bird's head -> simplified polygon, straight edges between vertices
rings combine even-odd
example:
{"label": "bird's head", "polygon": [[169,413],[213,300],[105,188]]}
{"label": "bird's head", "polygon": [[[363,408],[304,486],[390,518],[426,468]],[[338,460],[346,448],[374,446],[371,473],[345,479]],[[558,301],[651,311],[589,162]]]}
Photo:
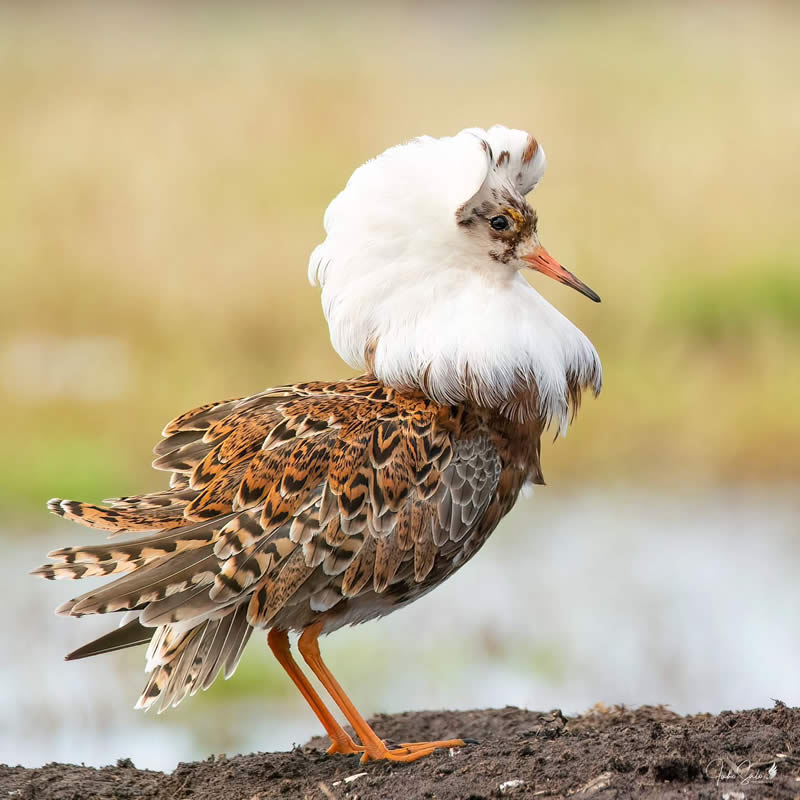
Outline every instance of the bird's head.
{"label": "bird's head", "polygon": [[538,215],[525,198],[533,189],[544,173],[546,162],[545,153],[533,137],[524,132],[495,126],[488,131],[467,131],[478,138],[486,158],[486,173],[477,191],[455,211],[459,234],[473,237],[476,252],[487,254],[489,260],[501,266],[495,268],[502,272],[531,268],[573,288],[596,302],[600,301],[599,296],[551,256],[540,242],[538,234]]}
{"label": "bird's head", "polygon": [[418,387],[441,403],[470,399],[489,406],[520,408],[519,395],[535,399],[543,416],[562,418],[574,384],[600,386],[600,364],[590,342],[522,279],[520,270],[535,269],[599,302],[598,295],[550,256],[539,241],[537,214],[525,199],[545,173],[544,149],[526,132],[495,126],[489,129],[467,129],[450,138],[421,137],[390,149],[358,168],[325,213],[326,240],[312,252],[308,276],[323,287],[323,304],[335,349],[353,366],[369,366],[383,380],[391,385]]}

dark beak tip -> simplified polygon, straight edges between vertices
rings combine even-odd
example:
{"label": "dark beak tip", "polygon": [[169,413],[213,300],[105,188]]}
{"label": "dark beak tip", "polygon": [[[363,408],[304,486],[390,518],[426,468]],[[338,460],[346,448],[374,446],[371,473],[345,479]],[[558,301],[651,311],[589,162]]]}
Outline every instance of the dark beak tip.
{"label": "dark beak tip", "polygon": [[601,298],[595,291],[588,287],[584,283],[580,288],[576,287],[580,293],[592,301],[596,303],[601,303]]}

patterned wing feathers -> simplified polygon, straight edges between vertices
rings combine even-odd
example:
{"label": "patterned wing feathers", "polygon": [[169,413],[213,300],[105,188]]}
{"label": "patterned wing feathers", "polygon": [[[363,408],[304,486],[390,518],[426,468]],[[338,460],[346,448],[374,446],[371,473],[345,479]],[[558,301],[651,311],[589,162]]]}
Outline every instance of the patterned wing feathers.
{"label": "patterned wing feathers", "polygon": [[[229,415],[241,398],[237,398],[214,403],[204,404],[180,415],[168,423],[165,427],[162,434],[165,440],[178,433],[193,432],[204,432],[215,422]],[[164,446],[162,441],[156,448]]]}
{"label": "patterned wing feathers", "polygon": [[227,602],[239,596],[264,576],[272,573],[282,565],[298,546],[288,535],[288,531],[279,531],[275,535],[259,540],[250,547],[232,555],[223,561],[219,573],[215,576],[214,585],[210,592],[210,597],[217,602]]}
{"label": "patterned wing feathers", "polygon": [[400,548],[395,537],[384,536],[377,539],[376,544],[373,578],[373,587],[376,592],[381,593],[390,585],[406,555],[406,551]]}
{"label": "patterned wing feathers", "polygon": [[218,610],[220,606],[209,598],[209,587],[207,582],[172,594],[163,599],[148,603],[139,613],[139,622],[151,630],[165,625],[186,622],[192,627]]}
{"label": "patterned wing feathers", "polygon": [[136,570],[99,589],[88,592],[63,604],[57,609],[57,613],[74,616],[92,613],[105,613],[138,608],[148,603],[155,602],[192,586],[211,583],[218,568],[218,563],[209,546],[198,550],[167,556],[147,565],[147,569]]}
{"label": "patterned wing feathers", "polygon": [[468,536],[490,502],[498,484],[499,458],[487,437],[458,437],[459,416],[420,400],[397,399],[372,378],[336,384],[305,384],[200,407],[171,421],[155,451],[155,467],[172,472],[169,491],[111,500],[109,507],[55,500],[50,509],[78,522],[116,532],[151,530],[153,534],[119,544],[61,548],[50,555],[59,562],[41,567],[36,573],[49,578],[121,575],[116,580],[61,605],[59,613],[77,615],[128,610],[138,617],[119,632],[75,652],[87,654],[143,642],[149,630],[153,633],[147,657],[149,680],[137,706],[164,708],[209,685],[221,668],[230,675],[254,626],[268,627],[285,608],[300,615],[325,612],[364,592],[384,593],[397,580],[425,581],[441,552]]}
{"label": "patterned wing feathers", "polygon": [[339,575],[349,567],[362,548],[364,541],[364,534],[357,534],[345,537],[341,543],[328,550],[322,563],[322,569],[325,574],[331,576],[335,576]]}
{"label": "patterned wing feathers", "polygon": [[433,539],[433,513],[429,506],[422,502],[417,502],[411,505],[411,531],[414,544],[414,576],[417,583],[422,582],[429,573],[433,566],[437,549]]}
{"label": "patterned wing feathers", "polygon": [[253,509],[239,513],[222,527],[214,549],[215,555],[222,561],[252,546],[263,537],[263,529],[260,522],[260,509]]}
{"label": "patterned wing feathers", "polygon": [[146,531],[161,530],[178,527],[185,524],[183,514],[186,504],[183,500],[177,499],[169,505],[151,505],[145,502],[138,506],[134,506],[128,503],[118,506],[105,506],[55,498],[48,501],[48,510],[57,515],[74,522],[90,527],[115,533],[134,531]]}
{"label": "patterned wing feathers", "polygon": [[414,545],[414,526],[419,512],[415,510],[419,503],[418,499],[411,503],[398,515],[394,526],[395,536],[395,540],[398,548],[403,551],[408,551],[412,549]]}
{"label": "patterned wing feathers", "polygon": [[372,536],[366,536],[361,548],[343,574],[341,594],[345,597],[351,597],[360,593],[373,578],[374,572],[377,540]]}
{"label": "patterned wing feathers", "polygon": [[59,560],[63,563],[46,564],[34,570],[33,574],[50,579],[69,579],[116,574],[136,570],[166,556],[200,548],[212,542],[216,532],[210,524],[186,527],[175,533],[160,533],[119,544],[111,544],[61,548],[50,552],[47,557]]}
{"label": "patterned wing feathers", "polygon": [[[258,530],[251,524],[242,529],[234,525],[222,531],[215,553],[221,558],[226,558],[252,545],[260,538],[268,536],[283,525],[290,523],[318,499],[328,469],[331,438],[323,433],[315,437],[288,443],[278,450],[261,450],[250,462],[239,486],[235,501],[236,508],[259,508],[260,512]],[[295,535],[300,536],[299,526],[311,518],[306,514],[295,529]]]}
{"label": "patterned wing feathers", "polygon": [[250,624],[257,627],[266,626],[312,574],[313,568],[308,566],[302,549],[298,548],[288,557],[278,571],[266,577],[262,586],[253,594],[248,607],[248,620]]}
{"label": "patterned wing feathers", "polygon": [[333,450],[331,456],[328,477],[328,487],[338,497],[339,513],[342,520],[351,520],[359,515],[368,499],[371,475],[364,461],[364,443],[339,440]]}
{"label": "patterned wing feathers", "polygon": [[252,631],[247,622],[245,604],[232,608],[224,617],[209,620],[189,630],[180,630],[168,625],[159,629],[148,651],[147,671],[151,673],[147,684],[135,707],[145,709],[155,706],[159,713],[171,705],[175,706],[187,695],[209,687],[220,670],[224,669],[226,677],[230,677],[239,661],[244,647]]}
{"label": "patterned wing feathers", "polygon": [[497,487],[501,467],[499,458],[486,437],[460,441],[451,461],[442,474],[441,487],[437,494],[438,498],[437,511],[439,524],[433,527],[433,539],[438,548],[448,541],[459,542],[473,529],[476,520],[486,509]]}
{"label": "patterned wing feathers", "polygon": [[170,438],[175,439],[179,437],[188,439],[187,443],[167,451],[153,460],[152,465],[155,469],[189,474],[205,459],[214,446],[207,442],[200,436],[193,432],[185,432]]}

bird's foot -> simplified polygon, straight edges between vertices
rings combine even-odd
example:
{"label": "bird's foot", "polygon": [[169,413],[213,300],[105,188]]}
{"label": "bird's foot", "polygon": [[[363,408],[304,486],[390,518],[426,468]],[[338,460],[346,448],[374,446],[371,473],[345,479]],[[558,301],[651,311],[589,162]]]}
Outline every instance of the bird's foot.
{"label": "bird's foot", "polygon": [[339,737],[330,739],[332,742],[326,753],[329,755],[338,754],[348,755],[365,753],[365,747],[355,744],[351,737],[347,736],[343,738]]}
{"label": "bird's foot", "polygon": [[424,742],[402,743],[399,747],[392,749],[387,748],[385,743],[381,743],[382,747],[369,747],[365,749],[361,758],[361,764],[371,760],[387,760],[399,762],[411,762],[428,755],[432,753],[437,749],[457,747],[463,747],[467,743],[462,739]]}

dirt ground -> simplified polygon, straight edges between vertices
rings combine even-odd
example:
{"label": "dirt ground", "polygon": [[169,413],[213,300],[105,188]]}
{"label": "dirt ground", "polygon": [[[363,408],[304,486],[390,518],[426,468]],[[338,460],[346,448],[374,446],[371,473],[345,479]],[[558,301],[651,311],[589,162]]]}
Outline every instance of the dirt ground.
{"label": "dirt ground", "polygon": [[643,707],[636,710],[598,707],[579,717],[565,718],[559,711],[535,712],[510,707],[500,710],[453,712],[423,712],[374,717],[372,724],[389,742],[462,736],[478,740],[462,749],[441,752],[408,765],[374,762],[361,766],[357,756],[325,756],[322,738],[289,752],[213,758],[200,762],[179,764],[171,774],[136,769],[128,759],[100,769],[53,763],[37,769],[0,766],[0,796],[32,800],[93,800],[97,798],[143,800],[271,800],[275,798],[299,798],[311,800],[431,800],[584,796],[670,798],[800,798],[800,710],[776,702],[775,708],[682,717],[662,707]]}

